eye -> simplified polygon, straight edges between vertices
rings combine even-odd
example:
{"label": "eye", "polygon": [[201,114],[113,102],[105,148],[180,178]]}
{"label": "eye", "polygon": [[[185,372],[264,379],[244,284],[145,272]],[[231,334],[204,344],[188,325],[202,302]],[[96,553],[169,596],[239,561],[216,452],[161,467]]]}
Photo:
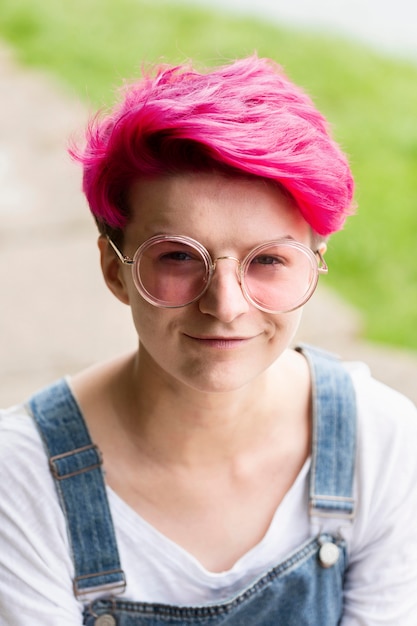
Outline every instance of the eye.
{"label": "eye", "polygon": [[159,257],[160,262],[168,261],[179,262],[187,261],[195,259],[192,255],[186,252],[182,251],[173,251],[164,254]]}
{"label": "eye", "polygon": [[272,266],[285,265],[285,260],[283,257],[275,255],[259,255],[252,259],[251,264],[263,265],[268,266]]}
{"label": "eye", "polygon": [[154,265],[159,267],[161,271],[178,272],[200,272],[202,267],[205,267],[203,258],[201,256],[197,251],[190,247],[173,245],[168,246],[164,243],[164,248],[154,252],[158,252],[154,259]]}

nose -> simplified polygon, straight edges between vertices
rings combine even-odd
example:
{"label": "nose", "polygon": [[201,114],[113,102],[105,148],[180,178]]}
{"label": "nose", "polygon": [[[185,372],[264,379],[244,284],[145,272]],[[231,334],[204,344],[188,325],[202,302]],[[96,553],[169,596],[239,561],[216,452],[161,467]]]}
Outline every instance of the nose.
{"label": "nose", "polygon": [[218,257],[213,263],[214,269],[208,288],[199,300],[199,308],[202,313],[209,314],[225,323],[229,323],[242,314],[248,311],[250,306],[243,293],[241,288],[238,270],[240,266],[240,262],[237,258],[229,256]]}

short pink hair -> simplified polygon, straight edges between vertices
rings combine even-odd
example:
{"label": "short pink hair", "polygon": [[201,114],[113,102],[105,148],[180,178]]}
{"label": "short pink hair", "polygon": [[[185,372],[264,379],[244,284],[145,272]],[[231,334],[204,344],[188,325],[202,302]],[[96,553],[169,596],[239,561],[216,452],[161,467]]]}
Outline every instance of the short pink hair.
{"label": "short pink hair", "polygon": [[305,219],[316,233],[325,236],[342,228],[346,218],[353,210],[353,179],[346,157],[331,137],[325,118],[317,110],[308,96],[285,76],[281,68],[272,61],[253,56],[201,73],[190,65],[157,67],[155,72],[124,88],[122,99],[107,116],[94,118],[87,128],[85,149],[81,151],[72,150],[73,157],[82,163],[84,169],[83,188],[91,210],[101,229],[123,230],[129,220],[129,209],[126,198],[130,185],[142,177],[153,177],[185,171],[217,170],[234,175],[254,176],[275,181],[291,195]]}

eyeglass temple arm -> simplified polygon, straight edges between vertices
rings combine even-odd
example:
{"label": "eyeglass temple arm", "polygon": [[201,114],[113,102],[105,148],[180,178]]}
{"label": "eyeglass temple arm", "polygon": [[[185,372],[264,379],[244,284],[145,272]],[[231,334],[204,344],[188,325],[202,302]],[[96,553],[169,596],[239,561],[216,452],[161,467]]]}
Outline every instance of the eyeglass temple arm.
{"label": "eyeglass temple arm", "polygon": [[[129,257],[122,254],[122,253],[116,245],[108,235],[106,235],[107,240],[110,245],[122,263],[130,265],[133,264],[133,259]],[[328,267],[320,251],[316,250],[315,254],[317,255],[319,263],[318,264],[318,271],[323,274],[328,273]]]}
{"label": "eyeglass temple arm", "polygon": [[130,265],[133,264],[133,260],[129,257],[122,254],[122,253],[116,245],[108,235],[106,235],[107,240],[110,245],[122,263]]}
{"label": "eyeglass temple arm", "polygon": [[319,273],[326,274],[328,273],[328,267],[326,262],[325,261],[323,256],[319,250],[316,250],[315,253],[317,255],[318,259],[318,269]]}

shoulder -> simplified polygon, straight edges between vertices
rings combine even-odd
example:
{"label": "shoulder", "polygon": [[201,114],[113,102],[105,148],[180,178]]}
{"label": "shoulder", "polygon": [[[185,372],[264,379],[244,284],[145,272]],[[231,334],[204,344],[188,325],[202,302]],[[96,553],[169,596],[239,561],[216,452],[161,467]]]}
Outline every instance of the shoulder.
{"label": "shoulder", "polygon": [[[34,622],[40,623],[37,617],[42,619],[42,624],[79,623],[80,610],[72,595],[73,567],[68,542],[66,525],[40,435],[34,421],[24,405],[0,411],[0,473],[2,477],[0,484],[0,541],[2,548],[0,563],[0,605],[7,607],[9,623],[17,624],[18,617],[26,623]],[[13,596],[13,603],[8,602]]]}
{"label": "shoulder", "polygon": [[373,378],[365,365],[349,363],[348,367],[355,387],[357,407],[357,447],[356,484],[358,503],[357,527],[366,526],[374,536],[379,532],[384,533],[384,527],[389,523],[395,524],[395,520],[409,518],[410,524],[417,508],[417,409],[408,398]]}
{"label": "shoulder", "polygon": [[[16,504],[16,499],[19,498],[21,506],[27,509],[33,507],[33,511],[42,509],[42,505],[47,498],[51,504],[57,502],[56,493],[40,434],[33,419],[24,404],[0,411],[0,470],[2,477],[0,484],[0,514],[9,501],[15,512],[14,518],[20,517],[19,508]],[[25,516],[21,515],[21,521],[25,523]],[[26,520],[28,524],[32,520]]]}
{"label": "shoulder", "polygon": [[[35,424],[25,405],[17,405],[4,410],[0,410],[0,461],[6,470],[9,464],[20,464],[24,467],[28,459],[33,460],[33,454],[37,460],[43,456],[41,440]],[[24,453],[31,453],[27,458]]]}
{"label": "shoulder", "polygon": [[31,543],[40,545],[43,539],[53,538],[63,547],[67,546],[66,528],[55,486],[49,467],[48,460],[40,434],[33,419],[25,406],[21,404],[0,412],[0,473],[2,477],[0,484],[0,536],[10,526],[10,537],[18,538],[21,534]]}
{"label": "shoulder", "polygon": [[358,426],[358,442],[366,441],[369,446],[373,442],[378,447],[380,455],[383,447],[388,446],[393,454],[398,445],[409,447],[410,443],[417,441],[417,407],[405,396],[393,389],[373,378],[367,366],[361,363],[347,363],[346,366],[351,376],[356,394]]}
{"label": "shoulder", "polygon": [[363,364],[347,364],[356,391],[357,413],[357,454],[355,476],[356,514],[352,529],[349,563],[345,584],[345,624],[358,623],[366,616],[374,623],[413,624],[417,609],[417,583],[415,574],[417,566],[417,533],[415,527],[415,512],[417,508],[417,410],[413,403],[401,394],[372,378],[368,369]]}

